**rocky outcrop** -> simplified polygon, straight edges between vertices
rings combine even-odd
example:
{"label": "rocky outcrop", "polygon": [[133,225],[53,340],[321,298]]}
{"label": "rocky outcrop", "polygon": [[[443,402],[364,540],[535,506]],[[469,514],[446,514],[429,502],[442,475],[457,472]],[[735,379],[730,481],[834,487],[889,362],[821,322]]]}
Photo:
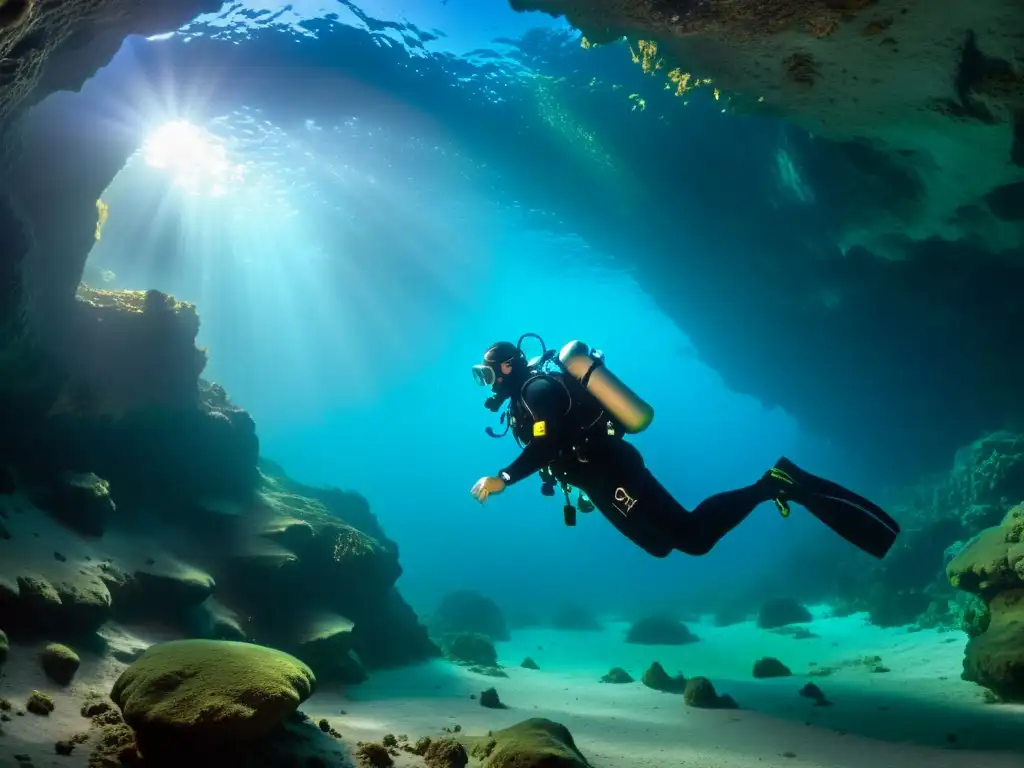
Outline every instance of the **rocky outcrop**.
{"label": "rocky outcrop", "polygon": [[364,498],[352,492],[307,487],[289,480],[275,464],[258,461],[258,442],[251,417],[229,402],[222,389],[199,379],[205,357],[193,346],[198,323],[194,308],[154,292],[105,292],[82,288],[78,301],[84,327],[80,353],[55,360],[47,381],[58,383],[50,408],[25,416],[33,428],[16,431],[19,455],[13,492],[0,497],[8,538],[0,540],[0,612],[11,635],[75,638],[95,632],[110,618],[129,625],[157,621],[187,637],[254,641],[289,652],[306,662],[323,681],[361,682],[369,669],[423,659],[440,653],[394,586],[401,573],[396,544],[387,538]]}
{"label": "rocky outcrop", "polygon": [[[901,245],[913,239],[978,237],[996,250],[1024,247],[1024,223],[1019,216],[1005,218],[999,201],[1024,181],[1024,71],[1018,69],[1024,50],[1017,31],[1024,26],[1024,9],[1014,0],[980,0],[968,7],[952,2],[912,6],[893,0],[856,0],[844,3],[724,1],[677,5],[631,0],[603,0],[585,5],[559,0],[510,0],[512,8],[562,15],[583,33],[588,46],[606,44],[627,36],[636,63],[682,95],[699,87],[714,88],[716,100],[743,111],[785,116],[820,137],[841,141],[861,140],[884,150],[878,159],[899,172],[905,183],[882,191],[864,177],[877,200],[858,196],[839,245],[845,250],[857,246],[902,258]],[[983,143],[986,148],[964,153],[960,148]],[[937,76],[920,78],[922,68]]]}
{"label": "rocky outcrop", "polygon": [[1024,436],[1007,430],[987,434],[960,449],[949,471],[905,490],[892,511],[904,524],[904,531],[888,556],[871,571],[866,580],[862,570],[853,564],[841,580],[841,612],[867,611],[872,622],[880,626],[917,625],[923,627],[943,627],[975,632],[980,620],[975,603],[951,587],[942,570],[970,539],[989,527],[999,525],[1009,510],[1024,497]]}
{"label": "rocky outcrop", "polygon": [[488,736],[469,739],[470,754],[481,762],[483,768],[539,768],[543,766],[562,768],[586,768],[590,765],[577,747],[570,732],[563,725],[541,718],[531,718],[504,729],[492,731]]}
{"label": "rocky outcrop", "polygon": [[758,614],[757,625],[764,629],[772,629],[799,623],[806,623],[812,621],[812,616],[808,609],[792,598],[773,598],[762,603]]}
{"label": "rocky outcrop", "polygon": [[963,677],[987,688],[1006,700],[1024,702],[1024,503],[1010,510],[1000,524],[984,531],[972,540],[947,566],[946,571],[951,585],[984,599],[988,609],[987,626],[969,639],[965,653]]}

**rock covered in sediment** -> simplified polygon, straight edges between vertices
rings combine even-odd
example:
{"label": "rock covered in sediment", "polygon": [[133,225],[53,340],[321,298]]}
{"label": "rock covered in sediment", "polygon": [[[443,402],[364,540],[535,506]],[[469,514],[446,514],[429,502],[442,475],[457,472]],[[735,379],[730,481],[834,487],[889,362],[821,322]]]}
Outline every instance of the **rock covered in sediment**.
{"label": "rock covered in sediment", "polygon": [[469,758],[466,747],[454,738],[439,738],[431,740],[424,753],[424,761],[429,768],[464,768],[468,764]]}
{"label": "rock covered in sediment", "polygon": [[611,684],[628,684],[635,681],[627,671],[620,667],[614,667],[610,671],[600,678],[600,682]]}
{"label": "rock covered in sediment", "polygon": [[504,729],[493,731],[486,737],[477,737],[470,739],[470,754],[482,763],[483,768],[589,768],[589,763],[577,747],[569,730],[561,724],[542,718],[531,718]]}
{"label": "rock covered in sediment", "polygon": [[791,676],[792,672],[787,666],[777,659],[773,657],[764,657],[755,661],[753,668],[753,677],[761,679],[768,678]]}
{"label": "rock covered in sediment", "polygon": [[[74,303],[75,337],[57,357],[64,364],[49,414],[29,431],[19,449],[26,466],[13,473],[11,494],[0,494],[0,517],[11,538],[0,538],[0,615],[12,636],[27,635],[57,641],[95,632],[111,618],[125,624],[155,620],[179,635],[234,640],[253,638],[307,660],[329,679],[352,683],[366,678],[365,669],[422,660],[440,653],[394,585],[401,573],[397,550],[359,493],[295,484],[273,462],[260,463],[252,418],[229,401],[222,388],[199,379],[206,357],[194,344],[199,318],[193,306],[158,292],[103,291],[82,287]],[[58,508],[49,502],[76,496],[77,502]],[[30,501],[49,504],[47,514]],[[102,514],[84,513],[92,503]]]}
{"label": "rock covered in sediment", "polygon": [[685,676],[679,673],[675,676],[669,676],[661,664],[655,660],[645,672],[642,678],[642,682],[646,687],[663,692],[677,694],[685,693],[687,682]]}
{"label": "rock covered in sediment", "polygon": [[474,590],[458,590],[444,596],[428,622],[431,633],[437,636],[459,632],[469,632],[487,636],[493,641],[507,641],[510,636],[504,616],[496,603],[490,598]]}
{"label": "rock covered in sediment", "polygon": [[67,473],[37,494],[37,503],[43,508],[68,527],[87,536],[102,536],[106,529],[109,520],[117,509],[111,497],[109,482],[91,473]]}
{"label": "rock covered in sediment", "polygon": [[627,633],[626,642],[632,644],[655,645],[682,645],[697,642],[699,638],[693,634],[685,624],[680,621],[667,616],[657,615],[642,619],[632,624]]}
{"label": "rock covered in sediment", "polygon": [[181,640],[152,646],[116,680],[110,696],[121,710],[125,721],[136,733],[142,750],[172,750],[184,746],[208,745],[221,746],[249,742],[270,734],[280,727],[313,692],[316,679],[309,667],[288,654],[255,644],[205,640]]}
{"label": "rock covered in sediment", "polygon": [[757,622],[758,626],[764,629],[771,629],[798,623],[809,623],[813,618],[809,610],[793,598],[782,597],[768,600],[762,603],[759,610]]}
{"label": "rock covered in sediment", "polygon": [[698,676],[688,679],[684,691],[684,702],[689,706],[697,708],[716,709],[734,709],[738,706],[734,699],[728,694],[719,695],[714,687],[713,683],[707,678],[702,676]]}
{"label": "rock covered in sediment", "polygon": [[487,636],[481,634],[466,632],[461,632],[448,635],[442,638],[442,646],[446,655],[450,660],[463,664],[478,665],[484,667],[497,667],[497,655],[493,644]]}
{"label": "rock covered in sediment", "polygon": [[968,640],[962,678],[978,683],[1007,701],[1024,701],[1024,503],[1011,509],[1006,515],[1001,525],[987,529],[974,538],[947,566],[947,576],[954,586],[977,595],[985,601],[988,609],[988,625]]}

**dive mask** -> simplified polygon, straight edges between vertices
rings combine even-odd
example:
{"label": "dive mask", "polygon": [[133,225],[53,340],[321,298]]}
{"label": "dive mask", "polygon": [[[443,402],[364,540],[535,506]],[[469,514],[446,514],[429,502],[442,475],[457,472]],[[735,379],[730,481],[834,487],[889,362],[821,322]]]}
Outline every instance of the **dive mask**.
{"label": "dive mask", "polygon": [[495,370],[489,365],[485,364],[473,365],[472,372],[474,380],[479,386],[485,386],[489,387],[493,386],[496,380],[496,375]]}

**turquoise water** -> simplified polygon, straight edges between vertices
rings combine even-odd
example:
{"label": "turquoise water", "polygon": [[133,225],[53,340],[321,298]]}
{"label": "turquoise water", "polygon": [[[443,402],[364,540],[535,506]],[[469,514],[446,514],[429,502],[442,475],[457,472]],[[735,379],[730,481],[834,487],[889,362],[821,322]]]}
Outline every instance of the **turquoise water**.
{"label": "turquoise water", "polygon": [[[800,513],[785,521],[767,504],[707,557],[654,560],[620,536],[596,513],[571,530],[562,524],[561,500],[542,497],[533,478],[480,507],[468,494],[473,481],[510,463],[517,450],[511,438],[492,440],[482,430],[495,423],[469,373],[490,342],[534,331],[554,348],[575,337],[605,351],[613,370],[656,407],[651,430],[634,438],[655,474],[689,508],[711,493],[752,482],[783,453],[839,480],[854,482],[858,472],[822,443],[802,434],[790,416],[729,390],[632,276],[630,265],[644,241],[592,244],[575,232],[564,216],[581,202],[526,194],[544,181],[515,175],[516,165],[535,163],[537,151],[583,152],[578,190],[583,201],[591,186],[623,184],[621,204],[629,206],[629,172],[586,126],[586,113],[553,96],[552,72],[571,71],[580,54],[579,35],[547,17],[515,14],[495,1],[482,23],[451,4],[363,7],[364,16],[394,21],[391,25],[361,20],[354,5],[338,4],[334,21],[311,20],[317,10],[298,3],[281,16],[248,15],[236,7],[164,39],[129,43],[107,72],[215,36],[273,46],[276,40],[329,41],[328,31],[392,51],[394,67],[439,67],[480,99],[479,111],[450,114],[423,105],[448,96],[421,92],[412,103],[398,75],[389,81],[359,59],[335,53],[334,64],[345,72],[334,102],[278,106],[265,96],[248,103],[167,106],[156,87],[153,114],[140,121],[140,151],[102,196],[112,213],[90,258],[87,279],[118,288],[159,288],[196,303],[203,321],[198,342],[211,350],[206,375],[222,384],[257,421],[263,452],[302,482],[336,485],[363,493],[401,550],[403,595],[425,612],[449,589],[472,586],[496,598],[509,612],[529,614],[566,599],[608,610],[660,609],[696,595],[704,602],[767,578],[794,579],[792,559],[834,542]],[[467,127],[512,98],[522,107],[524,96],[561,143],[492,146]],[[639,76],[626,48],[595,57],[595,75],[635,85]],[[680,259],[712,261],[714,249],[681,227],[676,243]],[[649,79],[642,84],[676,119],[684,120],[683,106]],[[620,107],[619,119],[639,119],[618,84],[607,91]],[[719,111],[709,96],[695,107],[689,131]],[[102,72],[89,87],[102,88]]]}

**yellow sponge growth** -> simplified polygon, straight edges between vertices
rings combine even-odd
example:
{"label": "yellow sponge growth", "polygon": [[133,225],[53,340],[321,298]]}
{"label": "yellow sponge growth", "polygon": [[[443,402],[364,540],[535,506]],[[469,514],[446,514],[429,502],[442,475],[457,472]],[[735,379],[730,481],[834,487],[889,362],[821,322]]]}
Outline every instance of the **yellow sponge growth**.
{"label": "yellow sponge growth", "polygon": [[95,241],[99,242],[101,239],[102,229],[109,216],[109,205],[100,199],[96,201],[96,205],[98,216],[97,223],[95,229]]}

